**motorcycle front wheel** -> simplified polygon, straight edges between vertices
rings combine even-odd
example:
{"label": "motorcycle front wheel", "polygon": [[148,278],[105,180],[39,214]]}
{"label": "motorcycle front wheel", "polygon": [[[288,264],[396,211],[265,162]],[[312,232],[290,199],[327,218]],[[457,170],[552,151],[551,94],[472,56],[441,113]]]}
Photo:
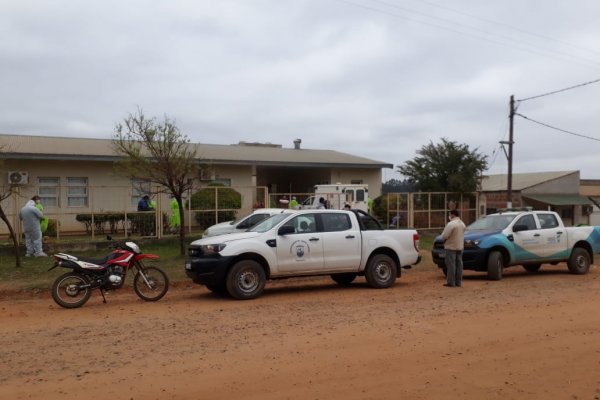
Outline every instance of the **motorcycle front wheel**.
{"label": "motorcycle front wheel", "polygon": [[167,293],[169,286],[169,281],[167,276],[159,267],[146,267],[139,270],[135,275],[133,284],[135,293],[142,299],[148,301],[157,301],[163,297]]}
{"label": "motorcycle front wheel", "polygon": [[81,306],[87,302],[91,295],[91,289],[87,277],[78,273],[73,272],[69,272],[58,277],[55,281],[52,288],[52,297],[57,304],[65,308],[76,308]]}

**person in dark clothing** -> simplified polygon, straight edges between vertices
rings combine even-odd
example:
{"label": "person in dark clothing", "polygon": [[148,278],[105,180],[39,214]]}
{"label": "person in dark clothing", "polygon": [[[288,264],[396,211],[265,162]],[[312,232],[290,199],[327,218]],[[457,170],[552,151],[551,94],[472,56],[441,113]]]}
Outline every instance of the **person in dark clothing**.
{"label": "person in dark clothing", "polygon": [[[155,231],[155,216],[151,214],[141,214],[136,217],[140,233],[143,236],[153,236]],[[137,210],[143,212],[151,211],[155,211],[155,206],[154,208],[153,203],[150,199],[149,195],[144,195],[139,201],[137,206]]]}
{"label": "person in dark clothing", "polygon": [[137,206],[137,210],[140,211],[152,211],[150,199],[148,195],[144,195],[139,201]]}

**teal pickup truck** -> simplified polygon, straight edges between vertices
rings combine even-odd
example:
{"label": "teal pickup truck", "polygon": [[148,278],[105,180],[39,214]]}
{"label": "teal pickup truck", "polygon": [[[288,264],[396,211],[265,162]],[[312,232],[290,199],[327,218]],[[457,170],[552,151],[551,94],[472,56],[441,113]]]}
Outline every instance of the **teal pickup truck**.
{"label": "teal pickup truck", "polygon": [[[574,274],[586,274],[593,262],[594,254],[600,253],[600,227],[585,226],[565,227],[559,215],[550,211],[508,211],[485,216],[468,226],[465,235],[465,247],[463,255],[464,269],[485,272],[490,280],[501,280],[505,267],[521,265],[529,272],[537,272],[543,264],[556,264],[567,261],[569,271]],[[446,273],[442,236],[438,236],[435,240],[432,252],[433,261]]]}

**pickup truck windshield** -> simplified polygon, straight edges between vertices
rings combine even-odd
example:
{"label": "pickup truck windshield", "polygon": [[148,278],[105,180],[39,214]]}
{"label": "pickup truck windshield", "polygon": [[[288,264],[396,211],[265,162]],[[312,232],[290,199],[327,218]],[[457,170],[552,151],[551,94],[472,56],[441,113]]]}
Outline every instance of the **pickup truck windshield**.
{"label": "pickup truck windshield", "polygon": [[467,231],[487,231],[491,230],[493,231],[502,230],[506,228],[518,214],[514,214],[512,215],[493,215],[484,217],[474,222],[467,227]]}
{"label": "pickup truck windshield", "polygon": [[291,214],[287,212],[282,212],[284,213],[276,214],[259,223],[247,231],[263,233],[271,229],[280,222],[286,218]]}

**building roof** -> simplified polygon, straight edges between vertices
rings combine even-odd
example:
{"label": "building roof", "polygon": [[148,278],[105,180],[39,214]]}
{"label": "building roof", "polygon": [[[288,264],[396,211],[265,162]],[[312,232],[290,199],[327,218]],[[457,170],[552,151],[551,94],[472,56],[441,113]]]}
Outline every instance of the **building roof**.
{"label": "building roof", "polygon": [[[280,145],[251,143],[242,143],[231,145],[195,144],[200,161],[207,164],[270,165],[277,165],[311,167],[388,168],[393,168],[393,164],[330,150],[284,148]],[[16,135],[0,134],[0,146],[5,146],[2,153],[2,158],[35,159],[115,161],[119,158],[114,153],[111,139],[80,138]]]}
{"label": "building roof", "polygon": [[[521,173],[513,174],[512,185],[512,189],[516,191],[520,191],[537,185],[570,175],[579,172],[577,171],[556,171],[552,172]],[[483,192],[503,191],[507,190],[508,179],[507,174],[494,175],[484,176],[481,186]]]}
{"label": "building roof", "polygon": [[573,205],[591,205],[592,203],[590,199],[586,197],[582,196],[578,194],[528,194],[522,196],[526,198],[534,200],[539,202],[556,206]]}

